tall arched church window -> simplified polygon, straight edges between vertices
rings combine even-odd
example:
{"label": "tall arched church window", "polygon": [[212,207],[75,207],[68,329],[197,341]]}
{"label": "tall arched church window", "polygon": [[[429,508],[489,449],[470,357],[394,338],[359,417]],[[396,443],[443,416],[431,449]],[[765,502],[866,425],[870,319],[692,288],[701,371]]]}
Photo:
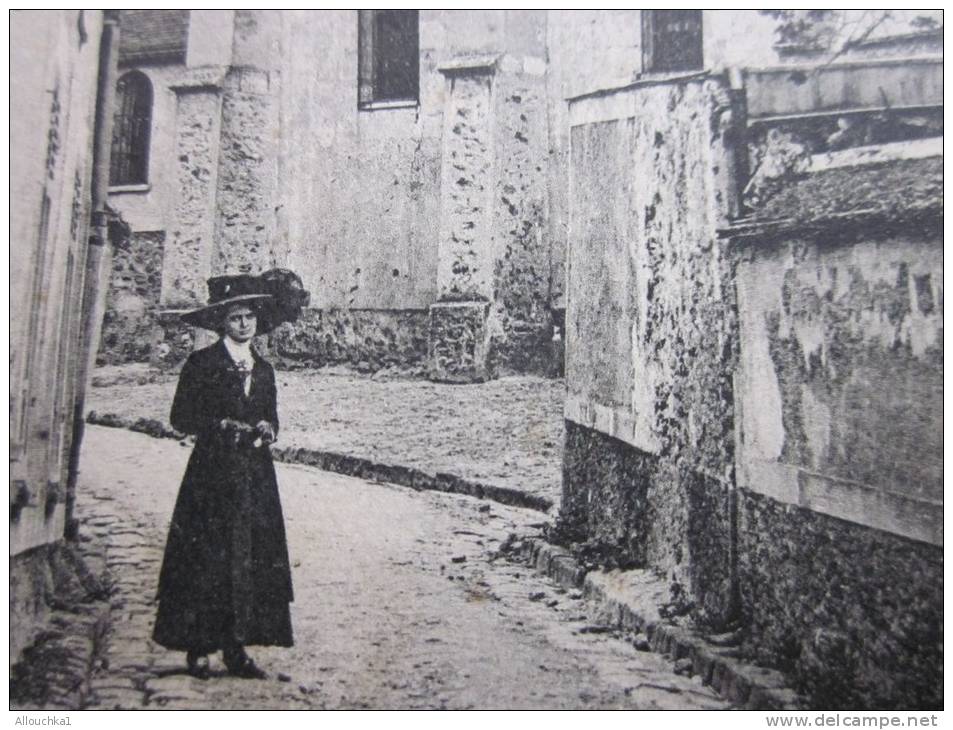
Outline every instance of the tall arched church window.
{"label": "tall arched church window", "polygon": [[132,71],[123,75],[117,83],[116,104],[110,165],[110,186],[145,184],[148,182],[149,153],[153,98],[152,86],[146,75],[138,71]]}

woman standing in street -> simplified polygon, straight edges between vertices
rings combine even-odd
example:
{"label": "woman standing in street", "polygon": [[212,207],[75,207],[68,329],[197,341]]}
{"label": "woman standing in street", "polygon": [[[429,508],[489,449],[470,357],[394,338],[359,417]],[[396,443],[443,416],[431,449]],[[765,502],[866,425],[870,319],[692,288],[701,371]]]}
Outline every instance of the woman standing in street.
{"label": "woman standing in street", "polygon": [[183,367],[172,407],[171,424],[177,430],[197,437],[174,509],[159,580],[158,607],[153,639],[165,648],[186,651],[189,674],[206,680],[209,676],[208,654],[220,650],[230,675],[261,680],[267,676],[244,651],[249,645],[293,645],[289,606],[293,596],[285,532],[274,466],[269,448],[279,431],[274,370],[251,346],[263,308],[271,303],[254,276],[219,277],[209,281],[210,300],[208,306],[182,316],[187,323],[218,331],[222,338],[217,343],[192,353]]}

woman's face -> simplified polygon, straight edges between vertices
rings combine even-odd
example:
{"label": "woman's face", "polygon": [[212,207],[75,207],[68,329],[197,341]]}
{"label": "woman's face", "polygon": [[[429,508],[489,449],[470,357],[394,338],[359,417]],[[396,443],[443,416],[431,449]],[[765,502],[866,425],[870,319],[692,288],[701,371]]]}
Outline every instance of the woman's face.
{"label": "woman's face", "polygon": [[224,323],[225,335],[229,337],[236,342],[243,343],[252,339],[256,333],[257,323],[257,318],[254,310],[250,307],[246,305],[236,305],[228,309],[226,314]]}

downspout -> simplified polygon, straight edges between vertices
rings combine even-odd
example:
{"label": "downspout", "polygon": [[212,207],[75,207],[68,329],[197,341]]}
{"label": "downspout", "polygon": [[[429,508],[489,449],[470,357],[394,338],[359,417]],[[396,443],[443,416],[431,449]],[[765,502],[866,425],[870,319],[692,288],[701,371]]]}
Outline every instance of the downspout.
{"label": "downspout", "polygon": [[104,10],[98,73],[93,145],[93,168],[91,186],[91,225],[85,266],[79,351],[76,372],[72,438],[69,457],[65,514],[66,524],[65,535],[68,539],[75,538],[78,526],[73,516],[81,450],[85,424],[84,417],[87,387],[98,349],[112,255],[109,247],[109,217],[107,205],[116,85],[117,81],[120,30],[118,10]]}

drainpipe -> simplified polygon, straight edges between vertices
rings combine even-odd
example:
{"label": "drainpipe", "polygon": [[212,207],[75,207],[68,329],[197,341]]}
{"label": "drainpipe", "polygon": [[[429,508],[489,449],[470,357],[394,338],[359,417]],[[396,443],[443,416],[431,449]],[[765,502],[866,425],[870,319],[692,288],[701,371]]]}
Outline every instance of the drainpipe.
{"label": "drainpipe", "polygon": [[91,185],[91,225],[86,258],[79,351],[75,373],[75,394],[73,416],[73,431],[69,458],[67,482],[65,536],[69,539],[76,538],[77,524],[73,516],[80,455],[85,424],[84,417],[87,386],[98,349],[112,253],[108,246],[109,238],[109,214],[107,204],[116,85],[118,73],[119,29],[119,10],[104,10],[100,50],[93,142],[93,169]]}

